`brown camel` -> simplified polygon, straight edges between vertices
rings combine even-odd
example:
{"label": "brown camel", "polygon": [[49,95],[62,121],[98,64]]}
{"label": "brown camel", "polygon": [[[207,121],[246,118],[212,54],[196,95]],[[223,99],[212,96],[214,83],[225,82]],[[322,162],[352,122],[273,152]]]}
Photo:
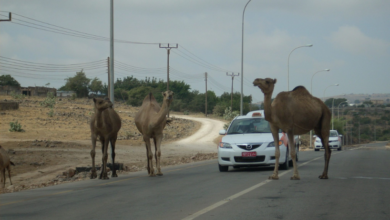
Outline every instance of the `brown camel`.
{"label": "brown camel", "polygon": [[107,164],[108,152],[107,154],[109,142],[111,145],[111,156],[113,167],[112,173],[111,177],[117,177],[115,166],[115,145],[117,138],[117,134],[121,127],[121,120],[119,116],[112,107],[112,103],[109,99],[93,98],[95,114],[92,117],[90,125],[91,132],[92,148],[91,153],[92,163],[91,180],[97,177],[95,165],[95,153],[96,143],[98,136],[102,146],[102,166],[100,175],[99,179],[109,179],[107,175]]}
{"label": "brown camel", "polygon": [[16,166],[15,165],[10,159],[5,149],[1,146],[0,147],[0,170],[1,180],[3,183],[3,188],[5,187],[6,179],[5,172],[7,168],[9,176],[10,181],[10,185],[12,185],[11,176],[11,170],[10,165]]}
{"label": "brown camel", "polygon": [[272,102],[271,99],[275,84],[276,84],[276,79],[267,78],[265,79],[258,78],[253,81],[254,86],[258,86],[264,94],[264,103],[265,119],[270,123],[275,145],[275,153],[276,161],[273,175],[268,178],[271,179],[278,179],[278,172],[280,152],[279,147],[279,139],[278,130],[281,129],[288,134],[288,142],[294,169],[294,173],[291,179],[296,180],[300,179],[297,168],[296,159],[296,155],[294,145],[294,135],[298,135],[305,134],[313,129],[318,137],[320,138],[325,149],[325,165],[323,173],[318,177],[321,179],[328,179],[328,169],[331,152],[328,145],[331,115],[330,111],[326,105],[319,99],[311,95],[303,86],[299,86],[288,92],[280,92]]}
{"label": "brown camel", "polygon": [[[163,97],[163,103],[161,108],[154,97],[151,93],[144,98],[143,103],[139,111],[135,117],[135,123],[138,130],[143,135],[143,139],[145,143],[147,152],[147,167],[149,176],[155,176],[156,174],[160,176],[163,175],[161,171],[160,165],[161,149],[161,144],[163,137],[163,130],[168,122],[166,116],[168,112],[171,103],[173,99],[174,92],[170,91],[166,91],[162,93]],[[153,159],[153,154],[151,148],[151,144],[150,140],[152,137],[155,147],[155,154],[157,173],[155,174],[152,161]]]}

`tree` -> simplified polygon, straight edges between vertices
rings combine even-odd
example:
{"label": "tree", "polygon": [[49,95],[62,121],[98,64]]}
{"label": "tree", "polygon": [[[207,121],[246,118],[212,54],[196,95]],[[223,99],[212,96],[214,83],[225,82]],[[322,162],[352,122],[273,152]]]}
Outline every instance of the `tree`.
{"label": "tree", "polygon": [[[347,99],[343,98],[337,98],[339,99],[334,99],[334,106],[336,107],[343,102],[347,102]],[[326,106],[327,105],[330,109],[332,107],[333,103],[333,98],[330,98],[328,99],[324,102]]]}
{"label": "tree", "polygon": [[95,94],[99,92],[102,93],[104,89],[103,86],[101,79],[100,81],[96,76],[91,82],[89,86],[90,91],[94,92]]}
{"label": "tree", "polygon": [[79,73],[78,71],[74,77],[70,77],[65,80],[67,81],[66,83],[62,88],[61,86],[60,90],[70,91],[74,91],[77,95],[77,97],[84,97],[88,96],[89,90],[88,90],[90,79],[86,77],[86,76],[82,69]]}
{"label": "tree", "polygon": [[12,86],[21,87],[20,83],[14,79],[11,75],[4,75],[0,76],[0,86]]}

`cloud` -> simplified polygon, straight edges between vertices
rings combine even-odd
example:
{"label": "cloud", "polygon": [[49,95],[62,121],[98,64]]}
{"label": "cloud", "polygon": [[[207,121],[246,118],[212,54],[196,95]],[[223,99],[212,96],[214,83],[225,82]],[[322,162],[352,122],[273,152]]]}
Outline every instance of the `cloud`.
{"label": "cloud", "polygon": [[390,43],[384,40],[373,38],[371,38],[363,33],[359,28],[352,26],[343,26],[338,29],[338,31],[333,33],[329,38],[334,47],[340,48],[352,54],[366,55],[370,57],[375,56],[379,56],[388,54],[389,46],[390,48]]}

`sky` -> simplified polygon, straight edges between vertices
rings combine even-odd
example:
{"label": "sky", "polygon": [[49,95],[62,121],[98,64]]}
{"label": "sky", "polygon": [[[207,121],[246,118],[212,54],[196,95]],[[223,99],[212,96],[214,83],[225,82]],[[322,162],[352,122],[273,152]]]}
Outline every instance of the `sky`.
{"label": "sky", "polygon": [[[174,45],[178,44],[178,49],[171,49],[170,58],[170,80],[183,81],[191,86],[191,90],[205,91],[205,71],[208,75],[207,87],[218,96],[225,92],[231,93],[232,77],[226,74],[240,74],[234,78],[233,88],[236,93],[241,91],[241,57],[243,48],[243,95],[252,95],[254,103],[263,101],[264,97],[259,88],[253,86],[252,81],[257,78],[277,78],[273,97],[282,92],[300,85],[305,86],[315,96],[322,98],[354,93],[359,94],[390,93],[390,0],[293,0],[289,1],[275,0],[270,1],[251,0],[247,6],[244,15],[244,38],[242,38],[243,9],[249,0],[114,0],[114,54],[114,78],[122,78],[132,76],[142,80],[147,77],[167,80],[167,50],[159,47],[159,43]],[[65,78],[74,76],[76,72],[83,69],[89,79],[96,77],[107,83],[107,59],[110,55],[110,0],[70,0],[64,1],[42,0],[0,0],[0,19],[7,19],[8,12],[12,12],[12,22],[0,22],[0,75],[10,74],[24,86],[46,86],[58,88],[65,84]],[[304,47],[310,43],[313,47]]]}

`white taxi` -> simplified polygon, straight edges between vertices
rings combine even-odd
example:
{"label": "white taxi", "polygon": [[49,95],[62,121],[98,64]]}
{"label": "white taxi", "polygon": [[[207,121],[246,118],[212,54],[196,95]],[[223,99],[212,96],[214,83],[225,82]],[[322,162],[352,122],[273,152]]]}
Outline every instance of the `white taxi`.
{"label": "white taxi", "polygon": [[[220,130],[219,134],[224,135],[221,140],[218,147],[218,155],[219,171],[224,172],[228,171],[230,165],[234,168],[257,166],[264,166],[275,165],[275,146],[269,123],[264,117],[264,110],[250,111],[247,115],[234,118],[227,131],[225,130]],[[280,130],[279,132],[280,160],[279,158],[280,169],[287,170],[292,163],[288,148],[288,140],[287,135]],[[298,155],[299,147],[298,142],[295,138],[296,155],[296,159],[298,162]]]}

